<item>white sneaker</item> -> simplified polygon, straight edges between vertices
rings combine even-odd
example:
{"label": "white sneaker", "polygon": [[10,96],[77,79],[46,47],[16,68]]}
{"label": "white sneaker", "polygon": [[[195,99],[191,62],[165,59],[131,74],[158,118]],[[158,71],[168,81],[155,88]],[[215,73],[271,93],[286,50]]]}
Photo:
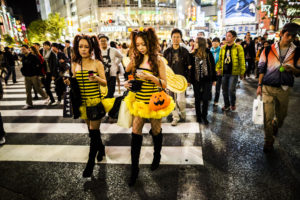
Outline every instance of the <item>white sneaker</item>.
{"label": "white sneaker", "polygon": [[58,102],[53,103],[53,105],[60,105],[61,103],[61,101],[56,101]]}
{"label": "white sneaker", "polygon": [[45,105],[48,105],[50,101],[50,97],[48,97],[44,102]]}
{"label": "white sneaker", "polygon": [[34,107],[27,104],[21,109],[25,110],[31,108],[32,108]]}
{"label": "white sneaker", "polygon": [[55,105],[56,102],[49,101],[47,105],[49,106],[54,105]]}
{"label": "white sneaker", "polygon": [[5,137],[4,136],[0,138],[0,145],[2,145],[6,143]]}
{"label": "white sneaker", "polygon": [[179,121],[174,119],[171,123],[172,126],[177,126],[178,122]]}

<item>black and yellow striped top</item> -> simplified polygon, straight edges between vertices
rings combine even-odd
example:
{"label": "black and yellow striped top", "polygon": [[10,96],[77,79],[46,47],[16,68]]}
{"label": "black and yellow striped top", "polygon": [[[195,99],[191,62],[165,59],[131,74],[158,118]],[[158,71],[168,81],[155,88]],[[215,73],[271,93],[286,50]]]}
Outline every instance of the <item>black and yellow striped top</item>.
{"label": "black and yellow striped top", "polygon": [[[149,104],[150,98],[151,97],[153,93],[159,92],[157,85],[151,81],[140,79],[137,77],[136,76],[136,80],[142,81],[141,91],[140,89],[140,91],[136,93],[136,99],[138,102],[142,102],[146,104]],[[138,69],[142,69],[147,72],[145,73],[149,73],[153,74],[152,70],[141,68]]]}
{"label": "black and yellow striped top", "polygon": [[[88,70],[85,70],[81,71],[77,71],[76,74],[76,78],[78,82],[80,89],[81,96],[82,100],[84,100],[92,98],[100,98],[100,87],[98,82],[93,82],[89,81],[88,76],[89,78]],[[94,72],[95,75],[98,75],[97,72]],[[84,85],[83,83],[84,80]]]}

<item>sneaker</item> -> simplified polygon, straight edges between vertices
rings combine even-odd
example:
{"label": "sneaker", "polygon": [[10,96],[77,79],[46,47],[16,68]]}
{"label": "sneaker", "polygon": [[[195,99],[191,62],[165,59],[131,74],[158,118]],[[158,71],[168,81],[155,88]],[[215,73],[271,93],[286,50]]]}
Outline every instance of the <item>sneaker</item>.
{"label": "sneaker", "polygon": [[61,101],[58,101],[53,104],[55,105],[60,105],[61,103]]}
{"label": "sneaker", "polygon": [[230,109],[230,107],[224,107],[226,106],[222,107],[222,111],[229,111]]}
{"label": "sneaker", "polygon": [[233,112],[234,111],[236,110],[236,106],[230,106],[230,108]]}
{"label": "sneaker", "polygon": [[206,119],[208,118],[203,118],[203,121],[205,125],[208,125],[209,123],[210,122]]}
{"label": "sneaker", "polygon": [[29,109],[34,107],[32,106],[27,104],[22,108],[24,110]]}
{"label": "sneaker", "polygon": [[55,101],[49,101],[47,105],[48,106],[54,105],[55,103]]}
{"label": "sneaker", "polygon": [[174,119],[171,123],[172,126],[177,126],[178,122],[179,121]]}
{"label": "sneaker", "polygon": [[5,137],[4,136],[0,138],[0,145],[2,145],[6,143]]}
{"label": "sneaker", "polygon": [[49,96],[46,100],[45,98],[44,104],[47,105],[49,104],[50,100]]}

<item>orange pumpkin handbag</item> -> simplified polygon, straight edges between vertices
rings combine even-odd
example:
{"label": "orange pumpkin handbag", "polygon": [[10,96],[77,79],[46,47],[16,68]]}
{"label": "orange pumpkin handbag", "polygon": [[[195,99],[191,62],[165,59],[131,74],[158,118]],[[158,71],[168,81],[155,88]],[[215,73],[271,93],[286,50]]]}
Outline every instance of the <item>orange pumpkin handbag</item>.
{"label": "orange pumpkin handbag", "polygon": [[160,92],[153,93],[150,99],[149,105],[151,110],[156,111],[163,109],[169,106],[171,100],[170,96],[166,93],[162,86],[161,80],[159,78],[159,80],[161,87]]}

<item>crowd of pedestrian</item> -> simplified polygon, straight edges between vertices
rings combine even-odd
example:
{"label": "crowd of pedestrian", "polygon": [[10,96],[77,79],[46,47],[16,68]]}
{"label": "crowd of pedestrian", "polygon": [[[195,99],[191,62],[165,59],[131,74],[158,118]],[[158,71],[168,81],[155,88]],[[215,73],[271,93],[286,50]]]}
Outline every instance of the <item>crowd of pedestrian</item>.
{"label": "crowd of pedestrian", "polygon": [[[131,157],[132,161],[131,176],[129,185],[134,185],[139,173],[139,158],[142,141],[142,129],[146,119],[150,119],[151,125],[150,133],[153,137],[154,149],[154,158],[151,166],[152,170],[158,169],[163,138],[161,126],[161,118],[169,115],[172,119],[171,125],[176,126],[181,122],[186,121],[186,92],[167,92],[171,99],[163,112],[149,110],[150,97],[161,88],[167,88],[166,70],[163,58],[175,74],[185,76],[189,86],[193,86],[197,122],[209,125],[208,114],[209,102],[213,99],[213,105],[218,107],[220,94],[222,89],[224,104],[221,108],[223,112],[235,111],[238,107],[236,89],[239,81],[251,77],[258,80],[257,95],[261,95],[264,103],[264,119],[265,142],[263,150],[267,153],[272,151],[275,137],[287,114],[287,110],[290,90],[294,82],[294,77],[300,75],[299,42],[296,38],[299,33],[299,25],[292,23],[287,23],[280,32],[280,38],[278,42],[267,40],[267,35],[259,36],[252,39],[249,31],[243,40],[239,40],[236,32],[232,30],[228,31],[225,38],[206,38],[204,32],[199,32],[197,38],[184,42],[182,31],[176,28],[171,31],[171,46],[164,40],[160,45],[154,29],[150,28],[132,31],[130,49],[126,43],[120,44],[110,41],[106,35],[90,36],[84,35],[76,36],[73,43],[67,40],[64,45],[45,41],[41,47],[37,42],[31,46],[22,45],[21,49],[22,55],[15,55],[7,46],[4,52],[0,52],[1,66],[6,66],[7,72],[4,78],[5,85],[12,74],[13,83],[16,83],[15,63],[18,59],[22,60],[21,74],[25,77],[26,103],[22,109],[28,109],[34,106],[31,93],[33,88],[36,100],[38,93],[48,106],[60,104],[65,91],[65,84],[74,87],[77,83],[81,104],[77,108],[80,113],[80,117],[86,121],[91,139],[88,163],[83,173],[83,177],[90,177],[93,171],[96,155],[99,162],[105,154],[105,149],[100,136],[100,128],[101,118],[89,118],[87,108],[102,105],[107,112],[109,101],[115,97],[116,82],[120,88],[120,76],[125,75],[125,88],[131,92],[124,99],[133,117],[133,123],[131,149]],[[108,90],[106,97],[101,97],[99,89],[100,85],[107,86]],[[0,121],[1,143],[5,143],[3,124],[0,114]],[[123,66],[121,61],[125,57],[130,57],[131,61],[128,66]],[[135,83],[127,79],[129,73],[136,79]],[[53,96],[51,87],[53,81],[57,100]],[[66,79],[65,72],[70,72],[72,78]],[[4,97],[1,83],[0,92],[0,98]],[[212,96],[212,89],[215,85],[215,97]]]}

